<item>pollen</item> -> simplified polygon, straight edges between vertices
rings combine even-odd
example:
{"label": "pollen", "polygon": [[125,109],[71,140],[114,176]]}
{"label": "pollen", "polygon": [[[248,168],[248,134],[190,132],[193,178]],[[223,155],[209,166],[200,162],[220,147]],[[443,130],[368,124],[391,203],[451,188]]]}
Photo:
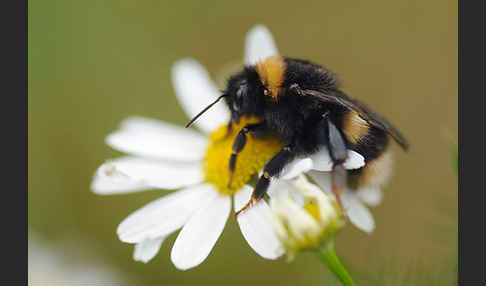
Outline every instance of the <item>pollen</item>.
{"label": "pollen", "polygon": [[259,119],[252,117],[241,117],[239,124],[234,124],[229,132],[226,125],[221,126],[211,134],[204,161],[204,170],[206,182],[213,184],[220,193],[229,195],[233,194],[240,189],[251,180],[254,175],[261,171],[268,160],[279,151],[282,145],[281,141],[276,135],[269,135],[262,138],[254,138],[251,134],[247,134],[247,141],[245,147],[238,155],[231,185],[229,185],[230,179],[229,163],[232,151],[233,143],[239,131],[248,124],[257,123]]}

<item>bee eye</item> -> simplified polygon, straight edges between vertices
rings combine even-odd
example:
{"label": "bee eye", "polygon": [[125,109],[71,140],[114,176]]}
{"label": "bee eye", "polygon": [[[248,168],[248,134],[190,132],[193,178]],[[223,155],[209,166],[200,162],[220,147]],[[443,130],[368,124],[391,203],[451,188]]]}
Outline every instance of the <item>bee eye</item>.
{"label": "bee eye", "polygon": [[239,107],[243,104],[244,96],[245,98],[248,92],[248,86],[245,80],[238,88],[236,92],[236,95],[232,105],[234,110],[237,111],[241,108]]}
{"label": "bee eye", "polygon": [[246,83],[242,83],[244,84],[241,84],[236,93],[236,96],[238,100],[241,100],[244,95],[245,97],[248,91],[248,85]]}

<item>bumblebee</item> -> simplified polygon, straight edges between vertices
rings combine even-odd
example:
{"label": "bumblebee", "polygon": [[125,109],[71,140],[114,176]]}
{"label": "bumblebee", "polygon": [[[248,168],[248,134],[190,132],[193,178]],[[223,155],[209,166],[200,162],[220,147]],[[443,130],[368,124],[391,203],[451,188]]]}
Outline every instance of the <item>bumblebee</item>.
{"label": "bumblebee", "polygon": [[[257,182],[250,200],[237,214],[263,198],[266,193],[272,178],[278,177],[284,167],[298,157],[312,154],[326,146],[333,163],[331,174],[332,191],[340,204],[339,196],[346,186],[355,187],[376,181],[384,181],[388,162],[387,149],[389,145],[389,137],[393,138],[404,150],[408,150],[408,142],[397,129],[384,118],[359,101],[350,97],[341,90],[336,75],[328,69],[309,61],[279,56],[271,56],[251,66],[246,66],[240,71],[228,79],[226,88],[218,99],[205,108],[186,125],[187,128],[202,114],[223,98],[231,112],[231,120],[227,126],[230,131],[233,123],[238,123],[241,116],[253,116],[259,118],[260,122],[247,125],[240,130],[234,142],[229,164],[230,174],[234,173],[238,154],[244,149],[248,136],[262,137],[271,133],[279,136],[283,143],[282,148],[264,166],[263,173]],[[354,150],[363,156],[366,164],[362,168],[354,170],[346,170],[342,164],[347,160],[347,149]]]}

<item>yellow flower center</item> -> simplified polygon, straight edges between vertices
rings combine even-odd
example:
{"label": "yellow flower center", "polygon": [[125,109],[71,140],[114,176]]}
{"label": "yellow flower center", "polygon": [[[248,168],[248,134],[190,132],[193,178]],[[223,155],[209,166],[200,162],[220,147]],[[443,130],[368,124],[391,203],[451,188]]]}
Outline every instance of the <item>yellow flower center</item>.
{"label": "yellow flower center", "polygon": [[239,131],[248,124],[257,123],[259,119],[252,117],[241,117],[239,124],[233,124],[232,128],[228,131],[227,125],[221,126],[210,135],[210,141],[206,153],[203,167],[206,181],[214,185],[220,193],[229,195],[233,194],[251,180],[252,176],[260,171],[268,160],[280,150],[282,144],[280,139],[274,135],[269,135],[264,138],[254,138],[251,134],[247,134],[247,141],[245,147],[238,155],[231,185],[229,185],[230,178],[229,163],[232,152],[233,143]]}

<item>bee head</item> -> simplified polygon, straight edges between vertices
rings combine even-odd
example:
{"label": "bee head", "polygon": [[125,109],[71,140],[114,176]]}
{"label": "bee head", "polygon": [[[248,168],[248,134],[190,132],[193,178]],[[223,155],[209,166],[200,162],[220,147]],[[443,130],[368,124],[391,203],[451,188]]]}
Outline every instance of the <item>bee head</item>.
{"label": "bee head", "polygon": [[231,112],[233,121],[238,122],[240,117],[245,115],[249,116],[253,115],[258,116],[262,114],[263,104],[264,87],[261,83],[257,74],[254,69],[246,68],[243,71],[230,78],[228,81],[227,88],[225,92],[226,96],[226,102]]}
{"label": "bee head", "polygon": [[259,79],[258,73],[252,67],[245,67],[241,72],[231,77],[228,81],[226,91],[213,102],[206,107],[189,121],[186,125],[186,129],[188,127],[215,104],[224,97],[231,112],[231,117],[233,122],[238,123],[241,116],[255,116],[260,117],[263,113],[263,107],[264,103],[263,98],[265,90],[266,90]]}

